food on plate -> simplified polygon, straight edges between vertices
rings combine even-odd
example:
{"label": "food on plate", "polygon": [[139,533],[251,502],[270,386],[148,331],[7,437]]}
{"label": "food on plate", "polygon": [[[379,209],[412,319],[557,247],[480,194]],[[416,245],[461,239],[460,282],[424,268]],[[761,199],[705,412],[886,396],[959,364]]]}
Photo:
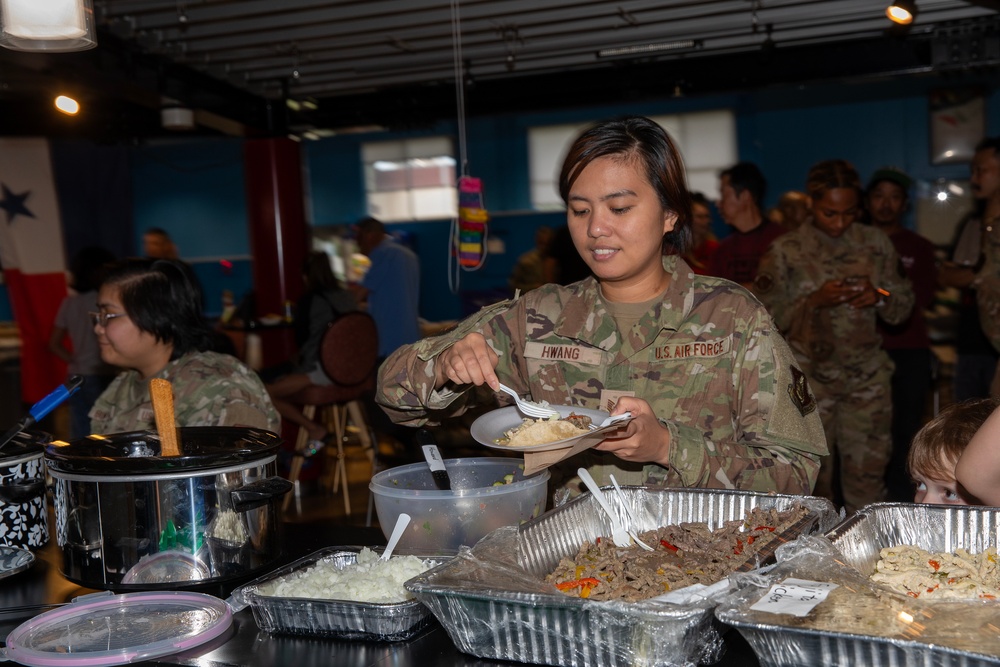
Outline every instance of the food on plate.
{"label": "food on plate", "polygon": [[343,600],[370,603],[400,603],[413,597],[404,587],[403,583],[429,569],[430,564],[414,556],[393,556],[387,561],[381,561],[379,555],[366,547],[358,553],[356,562],[341,568],[330,562],[321,560],[309,568],[292,573],[261,585],[257,590],[260,595],[279,597]]}
{"label": "food on plate", "polygon": [[919,547],[906,545],[882,548],[875,572],[870,576],[873,581],[914,598],[957,599],[997,599],[1000,595],[1000,574],[997,567],[997,551],[993,546],[978,554],[972,554],[960,547],[953,552],[929,552]]}
{"label": "food on plate", "polygon": [[750,561],[772,540],[808,514],[808,510],[799,504],[787,510],[753,508],[744,518],[727,522],[713,531],[706,523],[693,522],[667,526],[640,533],[639,538],[648,545],[655,546],[654,551],[646,551],[639,546],[619,547],[608,537],[598,538],[595,543],[586,541],[573,559],[564,558],[546,579],[567,595],[598,600],[640,601],[697,583],[708,585],[719,581]]}
{"label": "food on plate", "polygon": [[503,437],[496,440],[496,443],[513,447],[524,447],[544,444],[578,436],[588,433],[592,420],[586,416],[572,413],[565,418],[553,419],[524,419],[521,424],[504,432]]}

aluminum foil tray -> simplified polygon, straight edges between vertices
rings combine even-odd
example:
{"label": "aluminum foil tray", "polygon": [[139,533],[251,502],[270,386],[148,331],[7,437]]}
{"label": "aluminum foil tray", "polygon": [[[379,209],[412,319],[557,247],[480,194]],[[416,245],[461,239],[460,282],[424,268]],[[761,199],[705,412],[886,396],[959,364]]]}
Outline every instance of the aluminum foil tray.
{"label": "aluminum foil tray", "polygon": [[[723,601],[716,610],[719,620],[735,627],[747,638],[764,666],[803,667],[816,665],[890,667],[981,667],[1000,664],[1000,603],[984,602],[917,601],[887,592],[869,581],[883,547],[910,544],[932,551],[953,551],[961,546],[975,553],[1000,543],[1000,508],[880,503],[867,506],[811,545],[804,540],[798,553],[780,554],[782,562],[756,585]],[[821,605],[840,604],[845,618],[862,619],[866,613],[872,617],[873,634],[810,628],[809,621],[782,614],[761,614],[747,607],[787,576],[837,583],[853,595],[835,600],[832,595]],[[949,634],[960,641],[949,647]],[[880,630],[891,636],[872,636]],[[822,610],[819,605],[810,616]]]}
{"label": "aluminum foil tray", "polygon": [[[319,563],[329,563],[341,569],[356,562],[361,547],[331,547],[318,551],[253,581],[235,590],[229,600],[230,606],[237,610],[249,605],[259,628],[271,633],[330,638],[372,641],[403,641],[414,637],[430,623],[432,618],[428,609],[416,599],[398,603],[366,603],[336,600],[264,596],[257,591],[260,587],[282,577],[308,568]],[[446,562],[451,556],[412,553],[435,566]]]}
{"label": "aluminum foil tray", "polygon": [[[565,557],[575,556],[582,542],[611,534],[608,520],[590,494],[586,494],[519,527],[501,528],[487,536],[471,550],[462,550],[457,558],[408,581],[405,586],[434,613],[460,651],[484,658],[563,666],[685,665],[717,660],[722,643],[712,617],[713,601],[703,598],[682,605],[652,600],[636,603],[592,601],[558,594],[543,578]],[[706,522],[714,529],[726,521],[742,518],[753,507],[785,509],[799,501],[811,511],[808,519],[778,537],[777,543],[794,538],[792,533],[829,530],[839,519],[834,507],[825,499],[737,491],[624,487],[639,531],[685,522]]]}

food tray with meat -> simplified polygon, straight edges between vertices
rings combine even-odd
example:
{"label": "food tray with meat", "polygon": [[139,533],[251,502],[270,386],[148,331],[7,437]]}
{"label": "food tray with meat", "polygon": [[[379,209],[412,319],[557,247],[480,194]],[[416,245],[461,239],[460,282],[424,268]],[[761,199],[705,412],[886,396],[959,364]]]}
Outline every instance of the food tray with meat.
{"label": "food tray with meat", "polygon": [[[765,575],[744,575],[737,578],[737,586],[721,602],[715,613],[722,622],[735,626],[753,646],[763,665],[854,665],[906,667],[948,666],[975,667],[1000,664],[1000,602],[975,591],[964,600],[940,594],[937,588],[965,579],[990,580],[997,567],[994,551],[1000,541],[1000,512],[997,508],[881,503],[867,506],[823,537],[804,539],[779,551],[779,564]],[[815,605],[801,611],[801,615],[770,610],[760,601],[774,599],[776,587],[787,588],[789,578],[812,582],[809,586],[824,589]],[[930,553],[923,564],[928,574],[918,573],[922,588],[896,586],[901,562],[917,563],[917,548]],[[880,559],[888,576],[873,576]],[[957,552],[955,559],[943,557]],[[985,556],[977,560],[967,554]]]}
{"label": "food tray with meat", "polygon": [[[228,601],[235,611],[250,606],[259,628],[271,633],[372,641],[401,641],[411,639],[430,623],[431,615],[426,607],[408,594],[402,586],[402,577],[442,564],[453,556],[448,555],[406,552],[422,561],[421,567],[397,552],[384,566],[366,561],[370,552],[381,553],[380,546],[370,550],[360,547],[342,546],[322,549],[236,589]],[[348,599],[334,599],[331,595],[345,598],[356,597],[394,600],[387,602],[367,602]],[[362,568],[356,572],[361,554]],[[377,583],[365,578],[376,577]]]}
{"label": "food tray with meat", "polygon": [[[461,651],[484,658],[564,666],[591,665],[683,665],[716,660],[722,643],[712,619],[713,599],[697,596],[678,603],[656,598],[634,602],[619,600],[594,600],[565,594],[545,579],[566,558],[575,558],[583,544],[610,535],[610,521],[588,493],[523,525],[496,530],[470,550],[462,550],[455,559],[408,581],[405,586],[433,612]],[[793,525],[768,533],[778,545],[803,533],[829,530],[839,519],[830,502],[819,498],[720,490],[625,487],[626,501],[636,519],[636,530],[644,531],[687,522],[705,523],[710,530],[743,518],[754,508],[788,510],[799,504],[807,510]],[[749,569],[759,564],[756,557],[740,564]],[[759,559],[766,559],[774,546],[759,551]],[[623,556],[636,547],[623,548]]]}

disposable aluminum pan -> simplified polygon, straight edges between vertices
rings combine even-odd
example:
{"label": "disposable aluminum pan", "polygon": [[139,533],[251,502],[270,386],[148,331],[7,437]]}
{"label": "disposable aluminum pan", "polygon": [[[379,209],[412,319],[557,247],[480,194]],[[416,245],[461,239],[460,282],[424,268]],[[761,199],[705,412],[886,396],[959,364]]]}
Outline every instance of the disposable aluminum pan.
{"label": "disposable aluminum pan", "polygon": [[[484,658],[563,666],[685,665],[717,659],[721,642],[712,620],[713,602],[705,598],[681,604],[650,600],[636,603],[594,601],[562,595],[543,579],[565,557],[574,557],[583,542],[611,534],[608,520],[589,493],[520,526],[497,529],[470,550],[462,550],[455,559],[408,581],[405,585],[429,608],[461,651]],[[801,532],[826,531],[838,521],[834,508],[826,499],[733,491],[689,490],[625,487],[628,503],[636,516],[638,532],[685,522],[704,522],[714,529],[731,520],[740,519],[753,507],[787,509],[800,502],[811,514],[793,530],[777,536],[782,543]]]}
{"label": "disposable aluminum pan", "polygon": [[[340,546],[323,549],[313,553],[235,590],[229,600],[230,606],[237,610],[249,605],[259,628],[271,633],[330,638],[372,641],[403,641],[414,637],[430,623],[431,616],[427,608],[415,599],[397,603],[366,603],[338,600],[266,596],[258,592],[260,588],[283,577],[302,571],[321,563],[342,569],[357,562],[357,557],[361,547]],[[452,556],[413,554],[432,565],[440,565]]]}
{"label": "disposable aluminum pan", "polygon": [[[1000,543],[1000,508],[880,503],[867,506],[829,532],[826,539],[802,547],[801,553],[787,558],[755,586],[722,602],[716,612],[721,621],[737,628],[754,648],[762,665],[777,667],[811,667],[815,665],[889,667],[980,667],[1000,664],[1000,629],[1000,604],[989,602],[920,601],[880,594],[878,586],[868,581],[884,546],[913,545],[934,552],[950,552],[962,547],[975,554]],[[825,600],[821,605],[840,604],[844,616],[856,624],[870,614],[872,634],[861,632],[841,632],[809,627],[809,617],[800,620],[786,614],[760,614],[747,607],[787,575],[809,580],[837,583],[853,597]],[[960,633],[967,628],[971,635],[962,639],[963,647],[947,645],[949,635],[956,638],[955,627]],[[828,553],[822,553],[826,541]],[[819,605],[810,614],[820,611]]]}

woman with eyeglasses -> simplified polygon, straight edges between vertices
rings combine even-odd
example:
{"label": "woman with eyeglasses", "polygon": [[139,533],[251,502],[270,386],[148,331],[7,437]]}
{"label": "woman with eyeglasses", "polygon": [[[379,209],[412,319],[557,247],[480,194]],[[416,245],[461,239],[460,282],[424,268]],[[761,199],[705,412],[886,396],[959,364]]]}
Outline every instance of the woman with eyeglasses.
{"label": "woman with eyeglasses", "polygon": [[91,314],[103,361],[127,369],[115,378],[90,411],[92,433],[111,433],[155,428],[155,418],[148,387],[150,378],[162,378],[170,381],[173,389],[176,422],[178,426],[249,426],[279,431],[280,419],[261,381],[254,372],[232,356],[213,352],[213,333],[202,317],[198,293],[180,266],[171,260],[132,260],[121,264],[109,272],[100,288],[97,301],[98,311]]}

